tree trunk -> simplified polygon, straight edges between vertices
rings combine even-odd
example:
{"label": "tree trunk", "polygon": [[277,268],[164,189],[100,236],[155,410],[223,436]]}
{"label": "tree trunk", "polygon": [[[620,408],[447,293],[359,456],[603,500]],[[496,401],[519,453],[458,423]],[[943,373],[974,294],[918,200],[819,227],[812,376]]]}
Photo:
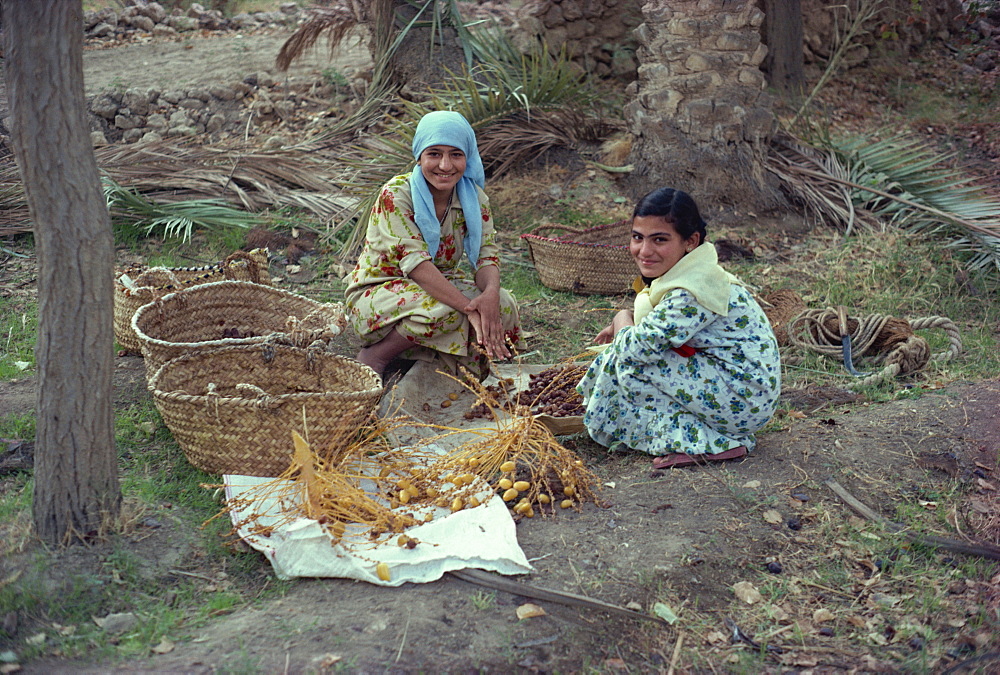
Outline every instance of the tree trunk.
{"label": "tree trunk", "polygon": [[[451,78],[451,74],[460,75],[465,65],[463,49],[458,40],[456,29],[451,22],[448,10],[449,0],[425,0],[426,8],[421,12],[418,20],[403,38],[391,61],[391,67],[395,77],[403,87],[403,97],[419,100],[426,98],[431,88],[439,87]],[[404,0],[393,0],[394,12],[397,19],[396,30],[402,30],[416,17],[419,10]],[[436,26],[434,30],[428,25],[432,23]]]}
{"label": "tree trunk", "polygon": [[625,118],[634,137],[631,159],[636,168],[626,183],[638,195],[662,185],[682,189],[695,197],[704,212],[717,216],[742,210],[759,212],[785,206],[778,189],[768,184],[764,163],[767,143],[775,123],[760,66],[766,53],[758,32],[764,15],[747,0],[648,0],[642,7],[644,23],[635,31],[639,41],[639,79],[626,90],[633,98],[625,107]]}
{"label": "tree trunk", "polygon": [[6,0],[3,4],[7,87],[12,123],[12,141],[33,221],[38,263],[39,333],[36,346],[38,381],[33,516],[36,532],[45,542],[59,544],[89,539],[106,531],[119,511],[121,496],[117,473],[112,403],[113,341],[113,239],[85,116],[82,59],[82,0]]}
{"label": "tree trunk", "polygon": [[765,11],[764,30],[764,39],[768,52],[762,67],[769,77],[769,85],[780,92],[797,98],[802,96],[805,85],[803,41],[803,23],[801,0],[764,0]]}

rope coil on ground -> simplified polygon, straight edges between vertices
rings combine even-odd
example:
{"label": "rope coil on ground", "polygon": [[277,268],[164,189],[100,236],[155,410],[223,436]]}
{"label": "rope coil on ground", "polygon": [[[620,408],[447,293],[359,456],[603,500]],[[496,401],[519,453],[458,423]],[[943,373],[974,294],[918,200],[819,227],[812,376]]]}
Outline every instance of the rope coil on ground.
{"label": "rope coil on ground", "polygon": [[[909,321],[885,315],[875,314],[859,318],[848,317],[846,308],[842,306],[822,309],[806,309],[788,322],[787,335],[791,345],[841,360],[845,354],[843,338],[848,335],[854,359],[869,356],[876,363],[885,364],[881,370],[854,381],[851,386],[861,387],[921,370],[931,361],[944,362],[958,355],[963,347],[957,326],[948,318],[939,316],[923,317]],[[914,334],[914,330],[939,329],[946,331],[950,346],[944,351],[932,354],[926,340]]]}

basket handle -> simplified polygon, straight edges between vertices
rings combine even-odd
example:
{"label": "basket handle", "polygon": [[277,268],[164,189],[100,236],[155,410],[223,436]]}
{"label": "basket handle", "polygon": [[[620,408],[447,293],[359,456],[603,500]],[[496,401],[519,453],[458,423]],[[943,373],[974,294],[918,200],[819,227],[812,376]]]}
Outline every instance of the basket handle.
{"label": "basket handle", "polygon": [[244,398],[255,399],[255,403],[263,407],[268,407],[272,405],[276,402],[275,398],[270,394],[256,385],[248,383],[239,383],[234,386],[238,393],[242,394]]}
{"label": "basket handle", "polygon": [[543,230],[551,229],[562,230],[574,234],[581,234],[584,230],[579,228],[575,228],[570,226],[551,224],[547,224],[545,225],[541,225],[537,227],[530,232],[531,235],[540,236],[539,233]]}

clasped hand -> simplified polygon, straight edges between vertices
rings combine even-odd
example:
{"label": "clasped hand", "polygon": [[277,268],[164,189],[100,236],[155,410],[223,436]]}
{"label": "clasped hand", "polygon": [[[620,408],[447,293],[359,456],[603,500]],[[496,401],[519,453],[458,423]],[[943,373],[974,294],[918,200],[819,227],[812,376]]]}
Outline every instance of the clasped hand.
{"label": "clasped hand", "polygon": [[491,359],[505,359],[510,357],[511,353],[506,344],[504,331],[500,315],[500,299],[498,291],[489,289],[470,301],[464,310],[475,332],[477,341],[484,349]]}

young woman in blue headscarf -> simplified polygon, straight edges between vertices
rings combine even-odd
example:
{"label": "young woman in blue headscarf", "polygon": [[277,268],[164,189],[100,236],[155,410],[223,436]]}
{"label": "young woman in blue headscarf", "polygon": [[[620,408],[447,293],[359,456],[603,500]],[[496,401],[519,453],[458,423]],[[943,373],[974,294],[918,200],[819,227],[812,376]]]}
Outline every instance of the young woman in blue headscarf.
{"label": "young woman in blue headscarf", "polygon": [[[353,272],[349,275],[346,302],[353,327],[367,344],[355,357],[381,374],[396,356],[422,360],[439,359],[454,372],[460,363],[483,380],[488,374],[488,359],[508,358],[519,339],[519,315],[512,295],[500,287],[499,258],[489,201],[483,189],[486,180],[473,129],[461,114],[449,111],[436,111],[423,116],[416,129],[411,148],[417,164],[410,173],[394,177],[383,186],[370,216],[364,248]],[[465,253],[474,274],[471,279],[459,264]]]}

